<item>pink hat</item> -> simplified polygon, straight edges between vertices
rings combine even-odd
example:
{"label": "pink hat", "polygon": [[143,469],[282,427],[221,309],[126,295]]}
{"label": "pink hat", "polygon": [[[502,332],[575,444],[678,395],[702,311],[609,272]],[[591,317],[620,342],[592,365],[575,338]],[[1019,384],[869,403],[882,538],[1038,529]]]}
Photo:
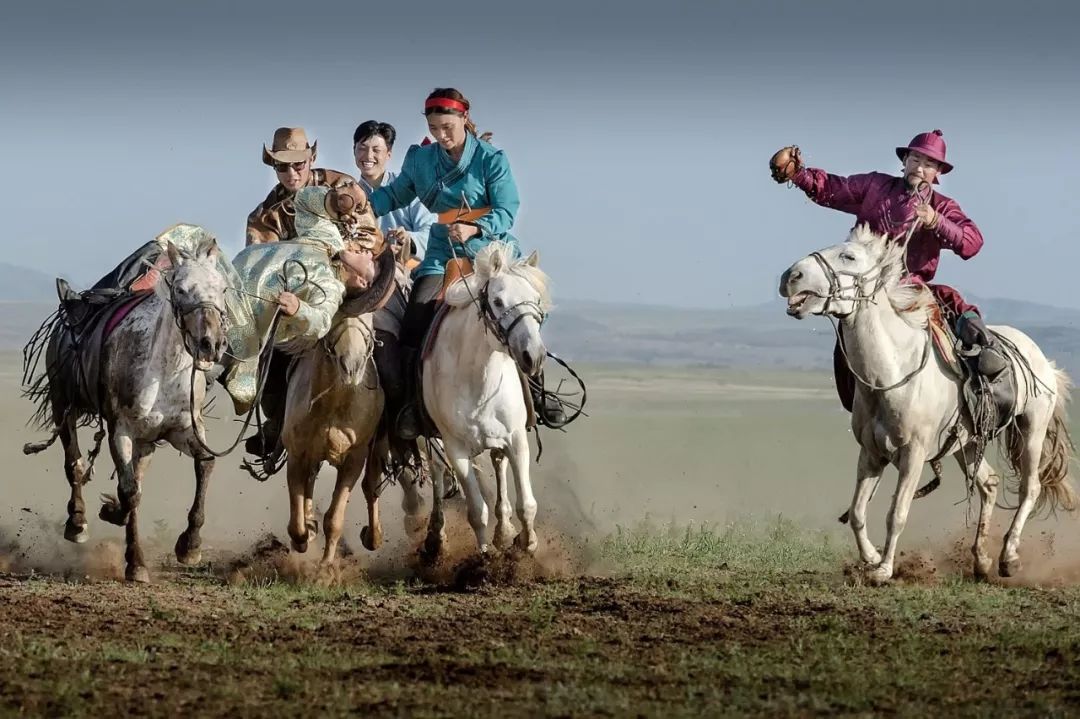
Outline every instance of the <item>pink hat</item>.
{"label": "pink hat", "polygon": [[946,147],[941,130],[936,129],[931,132],[922,133],[914,137],[907,147],[896,147],[896,154],[901,161],[905,160],[907,154],[911,151],[917,151],[941,164],[940,174],[948,174],[954,167],[946,161]]}

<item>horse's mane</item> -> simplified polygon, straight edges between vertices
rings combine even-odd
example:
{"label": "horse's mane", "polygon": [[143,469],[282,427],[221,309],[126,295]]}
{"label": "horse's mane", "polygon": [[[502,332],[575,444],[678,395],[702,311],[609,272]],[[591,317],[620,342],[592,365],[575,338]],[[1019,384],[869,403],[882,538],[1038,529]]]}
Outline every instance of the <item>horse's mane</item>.
{"label": "horse's mane", "polygon": [[901,282],[907,273],[905,264],[906,256],[905,245],[891,240],[887,234],[877,234],[870,230],[868,224],[864,223],[854,227],[849,236],[848,241],[865,247],[872,257],[877,257],[882,273],[882,285],[893,309],[908,323],[915,327],[926,327],[930,320],[932,309],[936,301],[931,291],[924,284]]}
{"label": "horse's mane", "polygon": [[543,271],[524,260],[514,260],[515,248],[507,243],[497,241],[489,244],[478,253],[474,261],[474,273],[449,287],[445,296],[446,303],[452,306],[459,307],[467,305],[493,277],[503,273],[509,273],[525,279],[538,293],[541,310],[546,313],[550,310],[552,304],[549,287],[549,278]]}

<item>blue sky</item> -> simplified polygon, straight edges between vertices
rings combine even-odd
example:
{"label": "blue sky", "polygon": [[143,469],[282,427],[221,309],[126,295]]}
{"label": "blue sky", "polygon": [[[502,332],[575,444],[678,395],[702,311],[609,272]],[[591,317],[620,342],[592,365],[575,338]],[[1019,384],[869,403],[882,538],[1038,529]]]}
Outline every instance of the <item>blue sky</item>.
{"label": "blue sky", "polygon": [[769,301],[781,270],[809,251],[843,239],[852,218],[811,205],[799,192],[776,186],[768,177],[767,158],[783,144],[798,143],[811,163],[837,173],[898,169],[892,149],[920,131],[942,128],[956,169],[941,186],[981,226],[987,245],[973,261],[945,258],[937,276],[966,292],[1080,307],[1073,289],[1080,234],[1080,181],[1075,170],[1080,139],[1080,45],[1072,38],[1080,13],[1072,3],[920,2],[592,3],[588,2],[407,4],[232,2],[61,3],[45,1],[7,9],[0,31],[0,89],[7,167],[0,180],[11,262],[91,282],[137,245],[178,220],[203,224],[233,253],[242,246],[244,219],[275,181],[258,156],[278,125],[302,125],[319,141],[320,165],[352,172],[351,131],[361,120],[380,119],[398,126],[398,161],[409,143],[423,138],[422,100],[436,86],[456,85],[471,99],[476,120],[509,155],[524,201],[515,230],[526,249],[538,248],[559,297],[717,307]]}

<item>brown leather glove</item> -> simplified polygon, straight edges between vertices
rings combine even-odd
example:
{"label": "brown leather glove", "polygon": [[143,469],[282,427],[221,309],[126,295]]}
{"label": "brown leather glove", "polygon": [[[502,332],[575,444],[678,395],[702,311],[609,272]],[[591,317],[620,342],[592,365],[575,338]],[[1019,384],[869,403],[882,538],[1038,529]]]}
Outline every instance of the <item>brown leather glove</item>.
{"label": "brown leather glove", "polygon": [[779,150],[771,157],[769,165],[772,178],[778,183],[790,182],[799,171],[804,167],[799,146],[788,146]]}

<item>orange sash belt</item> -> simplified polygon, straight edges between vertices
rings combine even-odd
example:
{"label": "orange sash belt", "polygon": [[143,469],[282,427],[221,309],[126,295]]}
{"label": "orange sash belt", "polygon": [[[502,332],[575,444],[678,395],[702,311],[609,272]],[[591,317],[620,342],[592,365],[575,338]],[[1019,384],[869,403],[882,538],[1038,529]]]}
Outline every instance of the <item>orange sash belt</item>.
{"label": "orange sash belt", "polygon": [[492,208],[477,208],[466,211],[458,209],[453,209],[438,213],[437,217],[440,224],[453,224],[458,222],[467,223],[472,222],[490,213]]}

